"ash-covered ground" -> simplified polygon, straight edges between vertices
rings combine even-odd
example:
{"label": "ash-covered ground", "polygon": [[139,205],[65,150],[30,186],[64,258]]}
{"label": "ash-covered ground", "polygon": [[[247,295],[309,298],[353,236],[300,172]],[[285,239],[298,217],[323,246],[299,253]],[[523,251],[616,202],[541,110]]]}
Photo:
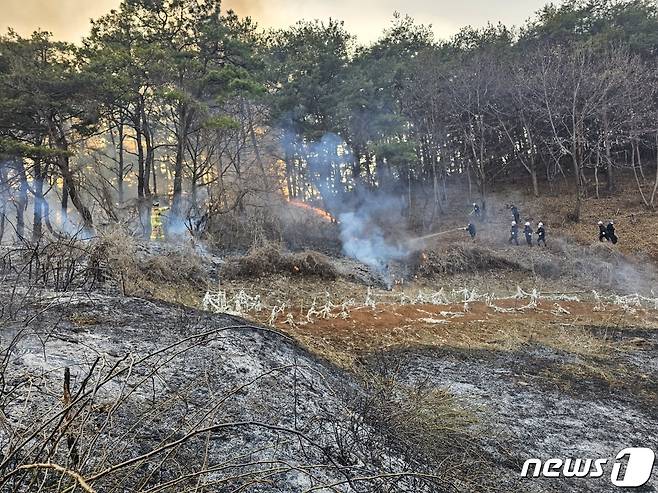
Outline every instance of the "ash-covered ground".
{"label": "ash-covered ground", "polygon": [[[451,491],[449,480],[422,475],[430,470],[407,462],[378,439],[377,435],[349,406],[361,390],[354,379],[312,355],[288,337],[276,331],[228,316],[213,315],[169,304],[133,298],[76,293],[60,294],[43,292],[26,300],[12,321],[3,323],[2,346],[9,349],[4,360],[2,404],[2,491],[63,491],[75,482],[73,474],[79,474],[92,491],[384,491]],[[70,396],[63,389],[65,368],[71,369]],[[70,473],[51,469],[48,464],[59,464]]]}
{"label": "ash-covered ground", "polygon": [[[495,251],[466,244],[441,251],[426,250],[424,257],[404,266],[405,280],[388,291],[375,271],[346,258],[335,259],[314,253],[258,252],[239,260],[154,248],[143,248],[136,264],[124,268],[141,281],[128,284],[110,272],[113,252],[96,265],[78,255],[70,283],[57,279],[57,292],[48,286],[54,278],[40,274],[25,278],[25,254],[4,266],[0,341],[3,357],[0,441],[0,491],[91,491],[420,492],[613,491],[609,474],[614,456],[624,447],[658,447],[658,406],[658,306],[650,291],[651,279],[620,255],[558,243],[546,251],[520,251],[513,260],[504,247]],[[610,459],[602,478],[521,479],[521,464],[530,458]],[[224,313],[215,314],[153,298],[164,285],[178,302],[212,293]],[[595,269],[564,282],[587,254],[596,255]],[[621,265],[624,283],[617,292],[611,286]],[[175,282],[181,264],[189,271],[186,282]],[[641,491],[655,491],[656,473]],[[645,296],[627,297],[639,285]],[[224,269],[232,264],[233,277],[229,280]]]}
{"label": "ash-covered ground", "polygon": [[[655,331],[617,331],[614,335],[622,340],[642,338],[642,347],[631,352],[612,355],[610,359],[587,358],[539,345],[528,345],[510,352],[436,350],[412,350],[389,355],[396,359],[406,382],[413,385],[419,382],[449,390],[477,413],[485,458],[500,465],[501,491],[577,491],[606,492],[616,490],[610,481],[612,465],[618,452],[629,447],[647,447],[655,450],[658,445],[658,409],[655,404],[658,391],[658,342]],[[608,458],[608,463],[601,478],[526,479],[519,483],[518,476],[524,461],[531,458],[588,459]],[[641,491],[655,491],[657,475],[655,469],[650,481]]]}

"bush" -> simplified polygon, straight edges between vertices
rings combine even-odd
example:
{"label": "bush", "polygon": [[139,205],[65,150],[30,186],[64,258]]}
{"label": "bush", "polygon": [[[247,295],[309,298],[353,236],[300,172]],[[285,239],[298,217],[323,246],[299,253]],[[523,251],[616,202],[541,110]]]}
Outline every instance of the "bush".
{"label": "bush", "polygon": [[478,247],[471,247],[459,245],[449,247],[443,251],[431,250],[416,254],[415,265],[416,275],[430,277],[436,274],[449,274],[472,273],[496,270],[507,270],[528,271],[527,267],[488,250]]}
{"label": "bush", "polygon": [[315,251],[291,252],[285,251],[282,245],[269,242],[262,246],[251,248],[246,255],[229,258],[222,267],[220,275],[229,278],[257,277],[272,274],[285,274],[315,276],[327,279],[335,279],[338,274],[331,260],[325,255]]}
{"label": "bush", "polygon": [[153,296],[170,301],[182,302],[189,293],[203,288],[208,274],[200,256],[190,246],[182,245],[169,246],[165,245],[157,245],[157,251],[152,251],[147,246],[141,244],[133,237],[120,228],[116,228],[103,233],[94,247],[94,256],[105,259],[107,267],[107,275],[118,283],[123,294],[140,296],[144,295]]}

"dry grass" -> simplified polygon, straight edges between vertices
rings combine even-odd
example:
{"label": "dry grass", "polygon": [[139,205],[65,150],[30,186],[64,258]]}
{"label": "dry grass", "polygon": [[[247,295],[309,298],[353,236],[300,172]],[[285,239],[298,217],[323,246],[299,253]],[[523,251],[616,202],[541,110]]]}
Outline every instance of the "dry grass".
{"label": "dry grass", "polygon": [[[471,405],[467,405],[449,391],[421,381],[413,386],[403,383],[399,377],[405,373],[399,369],[399,363],[391,356],[381,355],[371,359],[366,367],[361,367],[358,373],[365,391],[350,404],[364,422],[379,433],[387,447],[406,457],[410,461],[431,464],[433,469],[440,464],[449,464],[454,467],[441,468],[441,475],[455,475],[463,480],[465,476],[460,469],[464,462],[469,463],[479,455],[473,444],[478,419]],[[362,435],[366,430],[360,426]]]}
{"label": "dry grass", "polygon": [[282,245],[269,242],[262,246],[253,248],[245,255],[237,256],[228,259],[222,267],[222,277],[233,279],[256,277],[273,274],[283,274],[305,276],[313,276],[325,279],[335,279],[338,274],[330,259],[325,255],[315,251],[293,252],[285,251]]}
{"label": "dry grass", "polygon": [[631,395],[653,409],[658,401],[658,387],[649,374],[643,373],[636,367],[617,361],[598,358],[585,358],[575,363],[568,363],[553,365],[542,370],[540,374],[544,380],[564,392],[580,394],[584,392],[605,393],[620,391],[627,395]]}
{"label": "dry grass", "polygon": [[430,277],[439,274],[475,273],[485,271],[505,270],[516,271],[527,271],[528,269],[519,263],[504,256],[491,249],[480,246],[461,245],[451,246],[443,250],[428,250],[417,256],[416,260],[417,266],[415,270],[417,276]]}
{"label": "dry grass", "polygon": [[105,232],[95,246],[95,255],[104,259],[107,263],[109,276],[115,280],[124,294],[132,296],[147,296],[195,307],[199,307],[199,299],[206,287],[207,275],[202,260],[190,246],[179,246],[154,254],[145,251],[138,241],[119,228]]}

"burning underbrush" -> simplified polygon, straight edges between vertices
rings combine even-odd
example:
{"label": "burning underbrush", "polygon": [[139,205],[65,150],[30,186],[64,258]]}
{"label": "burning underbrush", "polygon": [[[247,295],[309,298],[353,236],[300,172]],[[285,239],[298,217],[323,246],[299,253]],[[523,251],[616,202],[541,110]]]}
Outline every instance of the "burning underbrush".
{"label": "burning underbrush", "polygon": [[236,210],[211,218],[204,238],[212,249],[223,254],[246,253],[256,245],[261,245],[269,242],[278,243],[293,251],[311,249],[331,254],[335,254],[341,251],[337,225],[330,215],[322,210],[300,201],[284,199],[280,197],[272,197],[266,202],[247,205],[242,210]]}

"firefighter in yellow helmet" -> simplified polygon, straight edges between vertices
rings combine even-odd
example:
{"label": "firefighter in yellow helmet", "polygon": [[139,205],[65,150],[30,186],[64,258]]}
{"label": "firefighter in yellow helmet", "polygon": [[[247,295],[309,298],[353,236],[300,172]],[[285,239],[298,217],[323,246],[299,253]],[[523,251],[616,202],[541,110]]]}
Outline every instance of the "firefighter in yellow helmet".
{"label": "firefighter in yellow helmet", "polygon": [[166,208],[160,207],[160,203],[156,201],[153,205],[151,213],[151,240],[164,240],[163,217]]}

